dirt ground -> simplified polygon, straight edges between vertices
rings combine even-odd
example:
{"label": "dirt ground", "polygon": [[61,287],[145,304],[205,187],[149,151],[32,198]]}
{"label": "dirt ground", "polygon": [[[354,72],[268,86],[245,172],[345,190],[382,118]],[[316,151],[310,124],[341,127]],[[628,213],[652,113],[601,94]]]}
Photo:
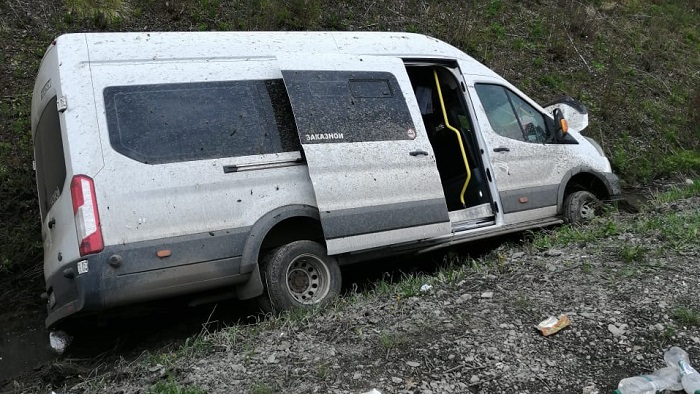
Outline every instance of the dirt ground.
{"label": "dirt ground", "polygon": [[[403,276],[393,264],[368,272],[390,271],[368,285],[354,277],[342,298],[328,310],[287,314],[278,318],[250,316],[251,310],[235,312],[237,303],[208,306],[184,319],[172,311],[148,318],[132,319],[104,329],[112,341],[94,335],[63,357],[56,357],[2,383],[2,392],[73,393],[98,392],[142,393],[146,392],[273,393],[364,393],[374,388],[383,393],[540,393],[544,392],[597,393],[611,392],[623,377],[650,372],[663,366],[663,350],[678,345],[690,353],[691,361],[700,360],[700,302],[697,297],[700,249],[697,236],[700,211],[700,196],[651,207],[638,214],[614,213],[587,227],[556,229],[548,238],[537,234],[528,242],[507,242],[476,259],[464,257],[468,250],[447,253],[441,264],[435,256],[411,259],[412,273],[392,283],[390,279]],[[547,338],[533,327],[548,316],[566,314],[572,325]],[[423,283],[433,287],[426,292],[419,290]]]}
{"label": "dirt ground", "polygon": [[[660,368],[664,348],[681,345],[700,366],[700,307],[695,290],[698,285],[698,197],[664,204],[636,215],[615,214],[561,241],[524,243],[518,238],[503,246],[468,245],[450,252],[345,269],[344,296],[328,311],[265,320],[250,307],[233,302],[183,311],[182,304],[152,306],[138,317],[100,322],[79,335],[67,353],[59,357],[49,350],[43,325],[41,247],[29,128],[29,107],[36,70],[47,45],[61,33],[84,31],[296,30],[301,29],[411,31],[430,34],[463,48],[541,101],[565,93],[581,99],[593,110],[591,133],[611,155],[616,170],[628,182],[657,175],[664,152],[698,147],[693,133],[698,105],[696,8],[691,1],[651,2],[472,1],[468,7],[455,8],[452,2],[398,1],[317,2],[318,10],[288,8],[253,10],[254,1],[136,1],[131,18],[104,27],[99,21],[81,20],[65,10],[65,2],[9,0],[0,3],[0,138],[0,194],[0,264],[5,256],[22,264],[22,275],[0,276],[0,393],[203,392],[295,393],[318,392],[362,393],[374,388],[383,393],[505,392],[610,392],[621,378]],[[568,314],[572,326],[550,337],[542,337],[533,326],[550,315]],[[421,284],[431,284],[432,290],[420,293]]]}

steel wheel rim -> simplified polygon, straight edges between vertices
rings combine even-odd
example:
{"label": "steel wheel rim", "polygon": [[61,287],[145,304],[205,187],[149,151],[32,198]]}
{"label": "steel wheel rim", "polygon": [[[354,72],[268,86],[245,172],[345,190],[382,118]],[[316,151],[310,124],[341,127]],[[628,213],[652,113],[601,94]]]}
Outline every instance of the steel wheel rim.
{"label": "steel wheel rim", "polygon": [[580,210],[580,214],[582,218],[586,220],[590,220],[594,218],[595,216],[595,203],[592,201],[588,201],[583,203]]}
{"label": "steel wheel rim", "polygon": [[303,254],[293,259],[288,268],[286,275],[286,283],[288,291],[297,302],[306,305],[310,305],[315,304],[321,301],[328,295],[330,288],[330,272],[324,262],[318,257],[312,254]]}

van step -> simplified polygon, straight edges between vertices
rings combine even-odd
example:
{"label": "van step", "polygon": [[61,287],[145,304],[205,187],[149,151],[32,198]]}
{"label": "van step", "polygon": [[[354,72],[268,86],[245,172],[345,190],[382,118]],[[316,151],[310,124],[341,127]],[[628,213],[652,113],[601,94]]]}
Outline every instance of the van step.
{"label": "van step", "polygon": [[454,227],[459,226],[466,222],[472,222],[480,220],[485,218],[489,218],[493,216],[493,213],[491,208],[491,204],[486,203],[475,206],[457,211],[453,211],[449,212],[449,217],[454,229]]}
{"label": "van step", "polygon": [[493,225],[495,222],[492,215],[487,218],[482,218],[471,220],[466,221],[455,224],[453,224],[452,229],[452,233],[458,233],[464,231]]}
{"label": "van step", "polygon": [[427,247],[416,252],[416,254],[420,254],[462,243],[474,241],[490,237],[508,234],[515,232],[561,224],[565,222],[562,218],[554,217],[552,218],[540,219],[492,228],[475,234],[472,232],[461,234],[453,234],[453,240],[446,242],[441,242],[435,245]]}

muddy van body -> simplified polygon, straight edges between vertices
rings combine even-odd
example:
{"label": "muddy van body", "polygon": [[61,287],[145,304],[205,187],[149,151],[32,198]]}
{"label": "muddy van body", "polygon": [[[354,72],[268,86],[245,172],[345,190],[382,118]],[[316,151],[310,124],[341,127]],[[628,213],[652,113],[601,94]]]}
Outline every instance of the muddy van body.
{"label": "muddy van body", "polygon": [[340,290],[340,265],[393,254],[421,252],[500,234],[590,217],[598,200],[612,199],[621,190],[599,145],[579,133],[587,124],[586,108],[570,99],[543,108],[488,68],[448,44],[426,36],[400,33],[253,33],[205,32],[201,33],[95,33],[62,35],[49,47],[42,62],[33,92],[32,118],[37,184],[41,211],[48,327],[55,327],[76,317],[155,299],[216,291],[234,291],[239,299],[260,298],[266,307],[277,310],[326,302]]}

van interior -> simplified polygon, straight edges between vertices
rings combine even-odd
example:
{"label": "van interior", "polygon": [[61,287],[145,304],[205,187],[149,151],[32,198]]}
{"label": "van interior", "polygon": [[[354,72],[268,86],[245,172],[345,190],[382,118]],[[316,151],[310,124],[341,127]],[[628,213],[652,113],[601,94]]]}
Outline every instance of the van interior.
{"label": "van interior", "polygon": [[429,140],[434,151],[439,174],[451,220],[455,224],[461,224],[470,227],[487,224],[493,220],[492,200],[487,182],[487,177],[482,160],[481,149],[476,138],[473,121],[464,98],[465,85],[457,80],[458,70],[456,66],[427,64],[407,64],[407,70],[418,103]]}

